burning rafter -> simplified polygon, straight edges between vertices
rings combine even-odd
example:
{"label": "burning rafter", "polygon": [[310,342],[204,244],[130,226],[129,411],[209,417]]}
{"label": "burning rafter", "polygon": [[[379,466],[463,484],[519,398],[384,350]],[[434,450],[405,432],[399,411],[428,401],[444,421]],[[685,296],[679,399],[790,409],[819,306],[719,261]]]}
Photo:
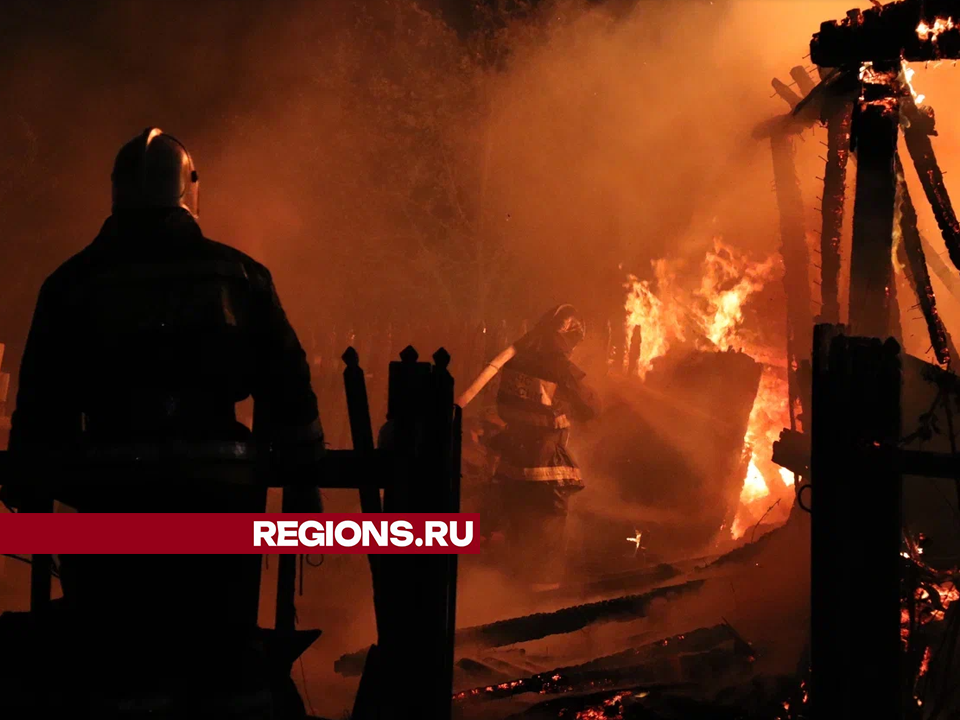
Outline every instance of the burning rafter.
{"label": "burning rafter", "polygon": [[[903,128],[905,140],[955,267],[960,268],[960,228],[929,138],[935,134],[933,110],[917,106],[923,99],[914,92],[903,59],[922,59],[919,48],[929,55],[932,47],[939,57],[960,57],[960,46],[951,51],[952,37],[960,31],[960,0],[918,2],[907,0],[861,12],[852,10],[844,21],[824,23],[811,42],[811,56],[820,67],[822,80],[802,98],[777,80],[773,81],[778,93],[792,106],[791,114],[760,124],[753,134],[759,137],[783,137],[803,130],[818,119],[828,125],[828,150],[824,178],[821,245],[821,320],[836,323],[840,316],[838,284],[846,166],[850,151],[856,152],[856,140],[851,134],[855,124],[862,141],[874,146],[865,153],[870,170],[861,173],[865,182],[858,185],[859,213],[855,212],[850,306],[857,308],[862,333],[880,335],[899,333],[897,300],[886,246],[874,246],[874,238],[889,237],[884,228],[889,225],[892,233],[910,235],[909,280],[916,291],[939,363],[947,362],[951,340],[937,313],[928,271],[917,264],[924,251],[910,228],[893,227],[892,207],[898,192],[890,143],[895,147],[898,122]],[[898,212],[898,225],[912,216]],[[784,155],[774,142],[774,158]],[[789,213],[781,197],[781,216]]]}
{"label": "burning rafter", "polygon": [[[858,107],[854,143],[858,161],[850,271],[850,298],[849,321],[856,334],[874,337],[899,336],[899,319],[893,312],[893,268],[891,260],[896,189],[894,165],[899,121],[900,62],[865,65],[861,77],[863,88]],[[895,323],[897,331],[891,332]]]}
{"label": "burning rafter", "polygon": [[904,136],[908,150],[917,170],[922,185],[927,198],[930,203],[951,259],[955,266],[960,270],[960,223],[952,206],[944,181],[943,174],[936,159],[930,137],[936,135],[935,118],[932,108],[919,108],[912,97],[904,96],[902,103],[902,110],[904,117]]}
{"label": "burning rafter", "polygon": [[878,62],[920,61],[960,59],[960,4],[955,0],[903,0],[866,10],[851,10],[843,20],[824,22],[811,41],[811,59],[817,66],[828,68],[858,66],[867,61]]}
{"label": "burning rafter", "polygon": [[899,212],[900,248],[906,261],[905,266],[908,278],[916,292],[919,304],[927,324],[934,352],[938,362],[945,366],[957,355],[951,339],[940,317],[936,307],[936,300],[932,286],[918,225],[917,214],[908,190],[899,156],[895,159],[897,167],[898,196],[900,201]]}
{"label": "burning rafter", "polygon": [[840,252],[846,183],[846,170],[850,152],[852,113],[852,103],[841,98],[834,98],[827,112],[828,146],[824,177],[824,190],[822,198],[821,255],[821,321],[839,324],[840,318],[839,293],[839,278],[841,265]]}

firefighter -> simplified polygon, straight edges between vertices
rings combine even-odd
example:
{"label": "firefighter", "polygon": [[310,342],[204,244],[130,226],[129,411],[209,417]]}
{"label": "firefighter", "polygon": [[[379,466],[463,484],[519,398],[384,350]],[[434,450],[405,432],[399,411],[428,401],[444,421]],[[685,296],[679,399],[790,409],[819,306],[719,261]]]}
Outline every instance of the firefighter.
{"label": "firefighter", "polygon": [[[184,144],[157,128],[149,128],[120,149],[112,172],[112,212],[93,242],[57,269],[42,285],[21,364],[16,409],[11,421],[10,450],[23,456],[78,451],[123,453],[141,448],[177,448],[207,460],[249,445],[271,448],[278,457],[298,460],[323,454],[323,434],[305,353],[283,310],[268,269],[242,252],[204,237],[199,224],[199,180],[193,161]],[[59,559],[64,608],[87,624],[97,624],[117,637],[133,628],[161,639],[169,631],[181,639],[212,630],[240,635],[256,628],[261,556],[63,556]],[[232,484],[168,482],[151,485],[79,490],[66,500],[82,512],[264,512],[265,489]],[[317,489],[295,491],[285,509],[302,512],[321,510]],[[252,432],[236,420],[235,404],[251,396],[255,402]]]}
{"label": "firefighter", "polygon": [[589,420],[600,413],[598,396],[584,383],[585,373],[570,360],[573,351],[585,338],[584,320],[571,305],[560,305],[545,314],[530,333],[516,344],[516,354],[502,367],[497,402],[498,413],[507,426],[490,443],[499,456],[493,478],[497,506],[492,510],[503,532],[509,562],[514,570],[537,586],[552,585],[561,579],[565,552],[565,527],[569,498],[584,487],[580,469],[568,451],[567,446],[572,422]]}

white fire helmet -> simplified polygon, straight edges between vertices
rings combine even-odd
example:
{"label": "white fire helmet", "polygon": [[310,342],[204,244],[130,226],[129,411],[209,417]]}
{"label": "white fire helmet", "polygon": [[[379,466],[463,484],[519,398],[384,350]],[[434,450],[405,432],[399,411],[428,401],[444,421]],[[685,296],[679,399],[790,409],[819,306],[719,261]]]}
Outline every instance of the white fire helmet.
{"label": "white fire helmet", "polygon": [[182,143],[158,128],[151,127],[123,146],[116,157],[112,175],[113,211],[129,210],[175,208],[179,207],[187,210],[195,218],[199,218],[199,186],[198,175],[190,154]]}

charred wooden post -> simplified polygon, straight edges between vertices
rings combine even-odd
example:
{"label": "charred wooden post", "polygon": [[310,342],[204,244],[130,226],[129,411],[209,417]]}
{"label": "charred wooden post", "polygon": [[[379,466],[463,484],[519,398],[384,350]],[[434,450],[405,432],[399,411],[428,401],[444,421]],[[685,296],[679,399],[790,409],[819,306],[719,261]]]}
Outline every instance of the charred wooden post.
{"label": "charred wooden post", "polygon": [[936,135],[935,120],[932,108],[919,109],[910,96],[903,98],[902,108],[905,120],[904,137],[910,155],[913,160],[926,196],[930,203],[952,262],[956,267],[960,269],[960,226],[944,182],[943,174],[936,159],[930,137]]}
{"label": "charred wooden post", "polygon": [[[811,347],[812,337],[811,329],[813,323],[808,275],[809,258],[804,227],[804,207],[795,165],[792,135],[775,133],[771,139],[775,183],[779,212],[781,243],[780,249],[784,264],[784,283],[787,305],[787,342],[788,368],[801,360],[797,355],[798,349]],[[790,413],[793,421],[794,402],[798,396],[794,372],[790,370],[788,374]]]}
{"label": "charred wooden post", "polygon": [[[812,340],[811,330],[812,326],[811,297],[808,278],[809,256],[806,241],[803,202],[796,170],[793,138],[805,127],[805,122],[793,117],[807,96],[813,92],[816,85],[802,66],[791,68],[790,74],[801,94],[796,93],[776,78],[771,82],[776,91],[790,106],[792,112],[786,116],[763,124],[754,130],[754,136],[770,137],[775,187],[780,219],[781,253],[784,264],[784,286],[787,302],[787,351],[790,419],[792,428],[796,423],[794,413],[799,394],[794,368],[803,359],[798,357],[797,348],[810,348]],[[804,119],[810,113],[803,112]]]}
{"label": "charred wooden post", "polygon": [[[354,451],[360,454],[372,455],[375,450],[364,372],[359,363],[359,355],[353,347],[348,347],[341,357],[346,366],[343,373],[349,420]],[[381,631],[383,614],[382,601],[383,593],[380,566],[380,556],[373,554],[367,555],[370,568],[373,600],[378,637]],[[362,487],[359,491],[361,511],[365,513],[378,513],[382,511],[379,487],[368,485]]]}
{"label": "charred wooden post", "polygon": [[[459,512],[459,437],[455,428],[454,381],[448,370],[450,355],[443,347],[433,354],[434,363],[430,378],[429,411],[426,424],[428,471],[424,485],[428,493],[422,505],[423,510],[444,513]],[[425,571],[433,588],[425,608],[430,607],[425,619],[434,623],[432,634],[435,644],[432,650],[436,670],[432,695],[434,706],[430,716],[443,720],[450,719],[454,668],[454,646],[456,601],[457,555],[422,556]]]}
{"label": "charred wooden post", "polygon": [[856,197],[854,210],[850,289],[850,324],[857,335],[884,337],[890,334],[892,315],[892,289],[894,280],[891,254],[893,234],[896,187],[895,156],[899,126],[898,82],[899,63],[881,66],[876,65],[864,74],[863,93],[854,121],[854,141],[858,159]]}
{"label": "charred wooden post", "polygon": [[[841,326],[819,325],[815,328],[811,473],[812,482],[811,657],[812,671],[811,716],[823,720],[852,717],[900,718],[902,710],[900,671],[900,592],[901,476],[895,452],[900,435],[900,347],[895,341],[843,336]],[[851,622],[850,609],[842,600],[859,594],[865,581],[870,586],[870,602],[858,606],[856,622]],[[868,481],[873,502],[866,510],[860,499],[864,480]]]}
{"label": "charred wooden post", "polygon": [[928,330],[934,352],[938,362],[945,365],[956,355],[951,338],[937,311],[936,300],[930,277],[919,229],[916,210],[912,202],[899,158],[895,161],[897,166],[901,248],[910,281],[916,293]]}
{"label": "charred wooden post", "polygon": [[838,97],[829,103],[826,115],[828,134],[828,146],[824,177],[824,187],[822,199],[821,256],[821,303],[820,322],[835,324],[840,323],[839,289],[839,278],[841,265],[840,250],[844,209],[846,170],[849,158],[853,107],[851,102]]}
{"label": "charred wooden post", "polygon": [[642,328],[638,325],[633,328],[629,344],[629,351],[627,361],[627,373],[629,377],[633,377],[637,375],[638,371],[637,367],[639,360],[642,347]]}
{"label": "charred wooden post", "polygon": [[[348,347],[341,357],[345,364],[343,376],[352,441],[354,450],[360,453],[372,453],[375,448],[364,372],[359,363],[359,353],[352,347]],[[374,513],[381,512],[381,501],[379,490],[372,486],[367,486],[360,490],[361,511],[365,513]]]}
{"label": "charred wooden post", "polygon": [[[358,720],[387,714],[394,719],[450,717],[453,665],[453,627],[455,620],[456,569],[455,556],[438,555],[402,556],[382,556],[376,565],[383,596],[378,608],[379,640],[365,667],[353,714]],[[450,512],[459,506],[459,415],[454,412],[453,380],[447,369],[451,357],[442,348],[434,355],[436,366],[418,361],[418,353],[410,345],[401,352],[401,361],[389,364],[388,432],[381,436],[381,445],[388,444],[402,460],[406,474],[395,489],[385,493],[383,507],[388,512]]]}

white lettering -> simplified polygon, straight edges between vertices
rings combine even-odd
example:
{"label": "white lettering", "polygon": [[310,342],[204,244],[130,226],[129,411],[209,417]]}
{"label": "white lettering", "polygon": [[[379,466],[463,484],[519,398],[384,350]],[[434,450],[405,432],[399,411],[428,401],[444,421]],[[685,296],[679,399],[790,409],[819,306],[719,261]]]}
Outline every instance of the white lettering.
{"label": "white lettering", "polygon": [[458,547],[467,547],[473,542],[473,521],[465,521],[464,538],[457,538],[457,527],[458,521],[451,521],[450,539],[453,544]]}
{"label": "white lettering", "polygon": [[407,521],[395,521],[390,526],[391,533],[393,537],[393,545],[399,547],[409,547],[414,541],[414,537],[412,531],[412,524]]}
{"label": "white lettering", "polygon": [[[299,544],[310,547],[316,547],[323,544],[324,537],[322,526],[318,521],[308,520],[301,524],[298,532]],[[315,532],[310,533],[311,529]]]}
{"label": "white lettering", "polygon": [[433,541],[436,540],[439,546],[446,547],[448,542],[444,539],[447,529],[447,524],[442,521],[426,521],[425,526],[425,543],[428,547],[433,546]]}
{"label": "white lettering", "polygon": [[260,547],[264,543],[269,546],[277,546],[273,538],[277,531],[276,523],[270,521],[254,521],[254,547]]}
{"label": "white lettering", "polygon": [[279,532],[279,536],[277,542],[277,546],[295,546],[298,544],[297,531],[297,521],[278,521],[276,524]]}
{"label": "white lettering", "polygon": [[[336,526],[335,531],[335,538],[338,544],[347,547],[352,547],[358,544],[361,540],[363,534],[359,525],[353,521],[343,521]],[[351,530],[354,536],[348,539],[344,537],[344,530]]]}
{"label": "white lettering", "polygon": [[374,539],[377,546],[384,547],[388,545],[388,521],[381,521],[379,524],[379,532],[376,524],[371,521],[363,521],[363,546],[368,547],[375,543],[371,540]]}

